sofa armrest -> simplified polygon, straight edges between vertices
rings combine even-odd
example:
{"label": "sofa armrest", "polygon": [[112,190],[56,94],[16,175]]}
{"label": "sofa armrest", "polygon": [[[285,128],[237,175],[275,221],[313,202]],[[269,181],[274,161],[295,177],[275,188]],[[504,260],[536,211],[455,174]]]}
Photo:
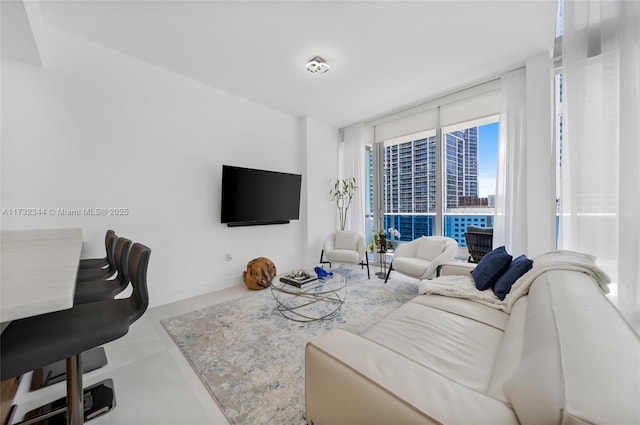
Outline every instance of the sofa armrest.
{"label": "sofa armrest", "polygon": [[326,239],[323,245],[323,249],[325,252],[332,251],[335,249],[335,233],[331,233]]}
{"label": "sofa armrest", "polygon": [[310,341],[306,346],[305,375],[306,417],[309,424],[319,425],[330,424],[430,424],[434,423],[517,424],[518,420],[513,411],[504,403],[463,386],[438,373],[370,340],[340,329],[334,329]]}
{"label": "sofa armrest", "polygon": [[461,261],[457,261],[453,260],[438,266],[437,276],[452,275],[459,275],[470,276],[472,271],[477,265],[477,263],[472,263]]}
{"label": "sofa armrest", "polygon": [[442,253],[432,260],[432,263],[439,265],[450,261],[454,258],[457,248],[457,243],[453,240],[451,240],[451,243],[447,243]]}
{"label": "sofa armrest", "polygon": [[361,262],[363,260],[365,256],[367,251],[367,247],[366,242],[363,235],[358,235],[358,238],[356,250],[358,251],[360,258]]}
{"label": "sofa armrest", "polygon": [[422,279],[426,279],[430,278],[434,275],[438,275],[437,273],[440,266],[441,265],[448,262],[453,259],[457,246],[452,244],[447,246],[444,251],[431,261],[428,267],[423,274]]}

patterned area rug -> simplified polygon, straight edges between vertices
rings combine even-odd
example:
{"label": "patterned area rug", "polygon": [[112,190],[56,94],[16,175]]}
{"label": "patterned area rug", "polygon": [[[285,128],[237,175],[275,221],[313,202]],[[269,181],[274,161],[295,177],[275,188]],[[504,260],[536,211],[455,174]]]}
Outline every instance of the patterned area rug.
{"label": "patterned area rug", "polygon": [[370,281],[361,271],[341,267],[333,271],[348,276],[346,299],[339,316],[329,321],[301,323],[284,318],[276,309],[276,304],[269,289],[251,293],[247,296],[162,321],[163,325],[206,386],[232,424],[306,424],[304,413],[304,350],[306,342],[336,326],[356,333],[360,333],[418,294],[418,285],[391,279],[386,285],[373,275]]}

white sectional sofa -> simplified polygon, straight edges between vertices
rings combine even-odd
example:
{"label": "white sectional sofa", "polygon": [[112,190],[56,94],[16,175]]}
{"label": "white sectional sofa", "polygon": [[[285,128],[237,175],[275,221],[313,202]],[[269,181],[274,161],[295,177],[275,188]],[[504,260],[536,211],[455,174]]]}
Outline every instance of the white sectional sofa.
{"label": "white sectional sofa", "polygon": [[306,344],[306,416],[309,425],[377,424],[640,424],[640,339],[590,276],[576,271],[558,270],[543,273],[534,280],[527,295],[518,299],[509,313],[466,299],[432,295],[420,295],[395,311],[363,334],[357,335],[336,328]]}

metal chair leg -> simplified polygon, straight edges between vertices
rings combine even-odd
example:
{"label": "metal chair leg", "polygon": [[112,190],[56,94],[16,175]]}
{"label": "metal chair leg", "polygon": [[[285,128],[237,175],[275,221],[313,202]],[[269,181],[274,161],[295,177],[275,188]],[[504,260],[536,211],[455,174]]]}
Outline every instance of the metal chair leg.
{"label": "metal chair leg", "polygon": [[323,258],[324,251],[322,248],[321,252],[320,261],[321,267],[324,267],[321,265],[325,264],[329,264],[329,267],[332,268],[331,262],[329,261],[324,261]]}
{"label": "metal chair leg", "polygon": [[368,255],[369,254],[365,253],[366,264],[367,270],[368,279],[370,279],[370,273],[369,264]]}
{"label": "metal chair leg", "polygon": [[389,267],[384,283],[387,283],[389,276],[392,270],[392,266],[393,262],[391,262],[389,266]]}

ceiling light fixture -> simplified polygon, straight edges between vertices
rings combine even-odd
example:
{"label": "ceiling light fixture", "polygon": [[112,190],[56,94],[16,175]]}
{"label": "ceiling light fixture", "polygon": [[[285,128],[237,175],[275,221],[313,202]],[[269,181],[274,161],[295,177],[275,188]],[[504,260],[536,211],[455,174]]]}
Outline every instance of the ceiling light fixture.
{"label": "ceiling light fixture", "polygon": [[314,74],[323,74],[329,71],[330,67],[321,57],[317,56],[306,64],[306,69],[310,72]]}

